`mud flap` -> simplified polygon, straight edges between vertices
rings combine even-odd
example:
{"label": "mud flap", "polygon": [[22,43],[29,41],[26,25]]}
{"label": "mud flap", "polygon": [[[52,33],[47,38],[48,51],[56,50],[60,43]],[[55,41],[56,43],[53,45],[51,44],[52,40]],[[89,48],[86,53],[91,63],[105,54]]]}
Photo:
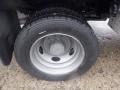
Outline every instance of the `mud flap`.
{"label": "mud flap", "polygon": [[12,10],[8,11],[0,11],[0,61],[1,59],[4,65],[9,65],[11,61],[14,47],[14,43],[19,30],[20,26],[18,18],[17,13],[15,10]]}

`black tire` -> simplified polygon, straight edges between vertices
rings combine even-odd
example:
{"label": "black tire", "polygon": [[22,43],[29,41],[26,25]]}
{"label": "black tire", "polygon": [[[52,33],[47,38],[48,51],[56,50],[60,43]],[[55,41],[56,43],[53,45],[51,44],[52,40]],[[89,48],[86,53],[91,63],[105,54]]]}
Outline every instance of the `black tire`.
{"label": "black tire", "polygon": [[[94,63],[96,62],[98,54],[99,48],[99,47],[98,41],[92,30],[87,24],[82,22],[78,17],[74,16],[70,15],[72,16],[66,14],[62,15],[58,14],[60,15],[47,15],[44,17],[39,17],[31,22],[25,26],[18,36],[15,45],[15,53],[16,59],[19,65],[25,70],[32,75],[38,78],[46,80],[66,80],[70,79],[72,75],[76,75],[76,73],[78,74],[82,74],[89,70]],[[82,64],[83,65],[79,67],[76,72],[72,73],[71,73],[64,75],[59,76],[49,75],[39,70],[35,67],[31,61],[30,56],[30,49],[34,42],[39,38],[46,35],[50,34],[53,33],[60,33],[67,34],[73,36],[79,40],[82,44],[85,50],[85,55],[84,60]],[[54,20],[57,19],[57,21]],[[57,27],[57,31],[56,29]],[[42,34],[39,34],[40,33]]]}

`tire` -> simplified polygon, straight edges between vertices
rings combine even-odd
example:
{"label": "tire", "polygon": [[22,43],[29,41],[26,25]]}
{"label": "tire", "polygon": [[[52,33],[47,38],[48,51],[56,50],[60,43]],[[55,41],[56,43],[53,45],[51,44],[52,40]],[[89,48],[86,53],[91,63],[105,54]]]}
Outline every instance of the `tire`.
{"label": "tire", "polygon": [[[99,48],[98,40],[97,39],[92,30],[87,24],[82,22],[78,17],[70,15],[62,15],[58,14],[60,15],[45,15],[45,17],[34,17],[38,19],[31,20],[30,24],[27,23],[27,24],[19,34],[16,40],[15,47],[15,56],[18,63],[22,68],[30,74],[36,77],[41,79],[53,81],[60,80],[66,80],[70,79],[73,75],[79,74],[79,75],[83,74],[90,69],[92,65],[96,62],[98,54]],[[69,58],[71,59],[66,59]]]}
{"label": "tire", "polygon": [[114,17],[110,18],[109,24],[114,31],[118,33],[120,33],[120,13],[119,13]]}

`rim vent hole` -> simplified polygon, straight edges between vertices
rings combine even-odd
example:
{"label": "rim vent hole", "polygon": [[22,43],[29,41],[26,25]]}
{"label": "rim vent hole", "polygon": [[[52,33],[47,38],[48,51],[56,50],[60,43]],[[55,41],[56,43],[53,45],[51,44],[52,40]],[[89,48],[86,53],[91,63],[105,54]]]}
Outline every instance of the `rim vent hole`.
{"label": "rim vent hole", "polygon": [[74,48],[71,48],[69,54],[70,56],[74,54]]}
{"label": "rim vent hole", "polygon": [[58,57],[52,57],[52,61],[56,62],[60,61],[60,58]]}
{"label": "rim vent hole", "polygon": [[43,48],[41,47],[40,46],[39,51],[42,55],[43,53]]}

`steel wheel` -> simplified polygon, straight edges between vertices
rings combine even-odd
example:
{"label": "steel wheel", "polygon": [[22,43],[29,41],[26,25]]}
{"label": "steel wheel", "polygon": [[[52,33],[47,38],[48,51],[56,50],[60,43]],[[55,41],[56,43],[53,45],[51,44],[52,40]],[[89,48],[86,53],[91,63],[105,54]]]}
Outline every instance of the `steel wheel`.
{"label": "steel wheel", "polygon": [[43,37],[42,37],[35,41],[30,50],[30,55],[31,61],[36,68],[45,73],[51,75],[63,75],[68,74],[75,71],[79,68],[83,61],[85,56],[85,52],[83,47],[80,41],[74,37],[72,36],[60,33],[55,33],[53,34],[49,34]]}

